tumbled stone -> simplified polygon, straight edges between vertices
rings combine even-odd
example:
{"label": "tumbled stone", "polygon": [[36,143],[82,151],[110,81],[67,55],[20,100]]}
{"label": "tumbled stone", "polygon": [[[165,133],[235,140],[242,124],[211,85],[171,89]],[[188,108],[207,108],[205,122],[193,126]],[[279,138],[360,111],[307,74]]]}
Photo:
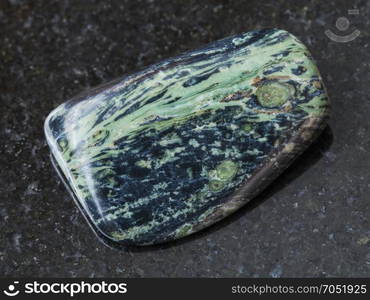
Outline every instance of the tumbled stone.
{"label": "tumbled stone", "polygon": [[292,35],[283,30],[269,29],[241,34],[212,43],[201,49],[189,52],[151,66],[142,71],[89,91],[61,105],[51,112],[45,123],[45,133],[53,156],[58,166],[82,211],[98,234],[108,240],[124,244],[147,245],[173,240],[203,229],[238,209],[255,196],[275,178],[307,147],[323,128],[328,114],[328,99],[319,73],[306,47]]}

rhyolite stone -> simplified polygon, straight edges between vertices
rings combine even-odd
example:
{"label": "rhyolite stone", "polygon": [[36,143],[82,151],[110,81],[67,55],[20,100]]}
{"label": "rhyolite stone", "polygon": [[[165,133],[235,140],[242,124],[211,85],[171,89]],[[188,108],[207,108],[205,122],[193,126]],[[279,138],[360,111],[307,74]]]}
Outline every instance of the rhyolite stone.
{"label": "rhyolite stone", "polygon": [[148,245],[176,239],[200,230],[232,213],[251,199],[276,177],[307,147],[323,128],[328,114],[328,100],[320,75],[308,50],[298,39],[286,31],[275,29],[266,29],[233,36],[151,66],[138,73],[121,78],[104,86],[89,91],[61,105],[51,112],[45,123],[45,132],[53,157],[82,211],[98,235],[107,240],[123,244]]}

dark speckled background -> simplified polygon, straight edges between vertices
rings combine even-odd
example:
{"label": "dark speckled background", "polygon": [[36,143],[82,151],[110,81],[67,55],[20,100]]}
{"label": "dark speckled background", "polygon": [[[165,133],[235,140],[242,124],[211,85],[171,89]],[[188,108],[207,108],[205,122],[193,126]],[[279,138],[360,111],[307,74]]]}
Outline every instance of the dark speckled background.
{"label": "dark speckled background", "polygon": [[[0,276],[183,277],[247,277],[370,276],[370,149],[370,84],[369,17],[370,1],[166,1],[40,1],[0,0],[0,253]],[[271,186],[255,200],[237,213],[207,230],[178,242],[157,247],[121,251],[108,248],[97,240],[51,167],[42,128],[44,119],[50,110],[78,92],[160,60],[226,36],[263,27],[280,27],[297,35],[310,49],[317,61],[327,86],[332,103],[332,115],[330,126],[313,146],[307,151]],[[349,17],[352,25],[346,34],[357,28],[363,33],[355,41],[344,44],[332,42],[323,34],[327,28],[339,34],[334,22],[341,16]],[[348,16],[347,9],[359,8],[360,16]]]}

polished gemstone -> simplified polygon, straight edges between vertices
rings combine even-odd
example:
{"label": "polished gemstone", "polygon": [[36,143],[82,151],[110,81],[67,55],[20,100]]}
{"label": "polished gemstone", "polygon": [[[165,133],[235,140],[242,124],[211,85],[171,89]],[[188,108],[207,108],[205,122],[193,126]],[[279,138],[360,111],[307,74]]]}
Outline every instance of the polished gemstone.
{"label": "polished gemstone", "polygon": [[232,213],[251,199],[276,177],[307,147],[323,128],[328,114],[328,100],[320,75],[308,50],[297,38],[285,31],[276,29],[266,29],[233,36],[210,44],[201,49],[189,52],[151,66],[142,71],[89,91],[61,105],[51,112],[45,123],[45,132],[54,160],[82,211],[98,234],[108,240],[124,244],[147,245],[173,240],[200,230]]}

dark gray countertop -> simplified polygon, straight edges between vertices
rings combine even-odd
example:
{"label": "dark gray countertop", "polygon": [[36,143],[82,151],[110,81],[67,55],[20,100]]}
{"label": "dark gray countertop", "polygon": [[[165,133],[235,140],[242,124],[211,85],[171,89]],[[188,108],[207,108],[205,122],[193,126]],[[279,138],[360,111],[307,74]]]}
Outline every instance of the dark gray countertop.
{"label": "dark gray countertop", "polygon": [[[44,1],[0,0],[0,276],[77,276],[148,277],[271,277],[370,276],[370,164],[369,151],[370,147],[369,20],[370,1],[284,1],[282,5],[275,1],[137,1]],[[106,247],[97,240],[52,168],[42,129],[43,122],[49,111],[78,92],[160,60],[226,36],[263,27],[278,27],[292,32],[306,44],[316,59],[326,84],[332,104],[332,116],[328,127],[320,138],[277,180],[261,195],[235,214],[205,231],[171,244],[137,250],[117,250]],[[323,32],[329,29],[340,35],[350,34],[356,27],[362,34],[352,42],[338,43],[330,40]],[[352,25],[342,33],[334,25],[340,16],[348,17]],[[348,15],[348,9],[359,8],[360,15]]]}

